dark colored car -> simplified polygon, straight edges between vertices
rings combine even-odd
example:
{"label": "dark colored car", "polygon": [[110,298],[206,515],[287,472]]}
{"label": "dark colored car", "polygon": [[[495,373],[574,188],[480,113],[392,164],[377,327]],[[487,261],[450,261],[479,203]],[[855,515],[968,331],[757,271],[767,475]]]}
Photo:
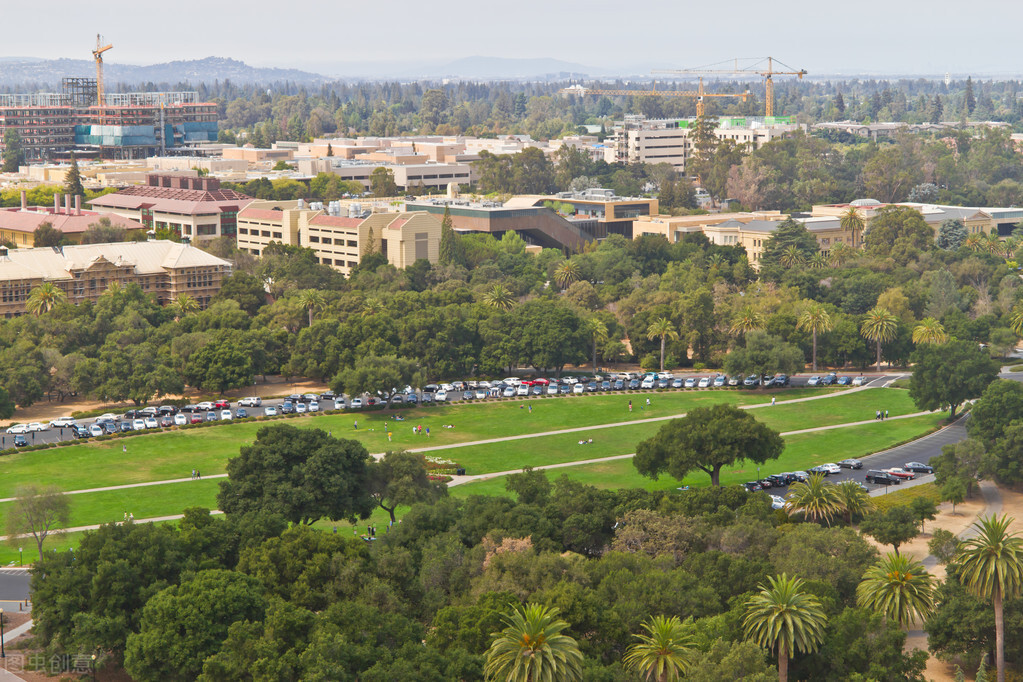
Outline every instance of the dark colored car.
{"label": "dark colored car", "polygon": [[599,387],[599,383],[595,381],[591,381],[585,385],[585,392],[594,392],[598,391]]}
{"label": "dark colored car", "polygon": [[78,425],[72,428],[72,435],[76,438],[82,439],[86,439],[90,437],[90,434],[88,428],[84,426]]}
{"label": "dark colored car", "polygon": [[824,386],[828,386],[833,385],[837,383],[837,377],[835,373],[829,373],[828,375],[822,376],[819,385]]}
{"label": "dark colored car", "polygon": [[865,479],[868,483],[872,483],[880,485],[897,485],[901,483],[901,478],[884,471],[872,470],[867,472]]}
{"label": "dark colored car", "polygon": [[128,411],[123,415],[123,419],[128,420],[132,420],[140,418],[145,418],[146,414],[140,409],[134,409]]}
{"label": "dark colored car", "polygon": [[172,416],[178,413],[179,409],[175,406],[171,405],[165,405],[159,407],[157,411],[159,415],[167,415]]}
{"label": "dark colored car", "polygon": [[566,384],[561,384],[558,388],[558,392],[562,395],[571,394],[573,389],[572,385]]}
{"label": "dark colored car", "polygon": [[600,390],[603,391],[609,391],[611,388],[611,383],[609,380],[605,380],[600,382]]}
{"label": "dark colored car", "polygon": [[852,382],[851,377],[847,376],[840,376],[837,381],[837,385],[842,386],[850,386]]}
{"label": "dark colored car", "polygon": [[120,432],[125,432],[132,431],[133,429],[131,421],[123,421],[118,424]]}
{"label": "dark colored car", "polygon": [[768,476],[767,479],[773,482],[776,487],[782,487],[791,484],[797,480],[794,474],[781,473],[779,474],[773,474]]}
{"label": "dark colored car", "polygon": [[625,387],[625,383],[623,379],[618,379],[614,381],[613,388],[615,390],[623,390]]}
{"label": "dark colored car", "polygon": [[435,401],[434,393],[430,392],[425,392],[425,388],[421,399],[422,403],[431,403]]}
{"label": "dark colored car", "polygon": [[743,486],[747,491],[752,492],[760,491],[763,489],[759,482],[754,481],[743,484]]}
{"label": "dark colored car", "polygon": [[930,474],[934,472],[933,467],[919,462],[910,462],[905,464],[903,468],[907,471],[918,473]]}
{"label": "dark colored car", "polygon": [[779,388],[789,386],[789,377],[785,374],[777,374],[766,382],[766,387],[771,388]]}
{"label": "dark colored car", "polygon": [[180,412],[187,413],[191,413],[197,410],[196,405],[192,404],[188,404],[180,408]]}
{"label": "dark colored car", "polygon": [[293,404],[289,399],[283,402],[280,408],[281,414],[288,414],[293,413],[295,408]]}
{"label": "dark colored car", "polygon": [[850,458],[842,460],[837,463],[840,467],[852,469],[857,470],[862,469],[863,465],[861,461],[857,459]]}
{"label": "dark colored car", "polygon": [[103,426],[107,434],[115,434],[119,432],[119,428],[118,424],[112,421],[103,422]]}
{"label": "dark colored car", "polygon": [[405,402],[411,404],[417,404],[419,399],[415,393],[409,393],[404,396]]}
{"label": "dark colored car", "polygon": [[333,391],[329,390],[319,395],[319,401],[332,401],[336,399],[336,396]]}
{"label": "dark colored car", "polygon": [[160,426],[166,429],[174,425],[174,418],[168,414],[164,414],[160,419]]}
{"label": "dark colored car", "polygon": [[762,489],[769,489],[775,487],[775,483],[768,477],[757,481]]}
{"label": "dark colored car", "polygon": [[14,438],[14,446],[18,447],[28,446],[28,440],[24,434],[16,434]]}
{"label": "dark colored car", "polygon": [[638,390],[641,382],[637,379],[631,379],[628,383],[629,390]]}
{"label": "dark colored car", "polygon": [[470,401],[474,399],[476,394],[472,391],[465,391],[462,395],[462,399],[466,401]]}
{"label": "dark colored car", "polygon": [[248,418],[249,416],[245,408],[238,408],[236,412],[236,417],[240,419]]}

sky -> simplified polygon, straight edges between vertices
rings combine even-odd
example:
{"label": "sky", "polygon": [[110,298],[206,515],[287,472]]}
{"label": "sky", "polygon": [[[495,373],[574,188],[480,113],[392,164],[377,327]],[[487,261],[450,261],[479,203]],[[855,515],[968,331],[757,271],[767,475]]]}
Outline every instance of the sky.
{"label": "sky", "polygon": [[[469,56],[551,58],[628,73],[645,73],[654,68],[691,68],[739,57],[773,56],[794,69],[805,69],[811,74],[937,74],[1001,76],[1023,73],[1016,34],[1023,18],[1023,3],[1016,0],[845,0],[728,0],[717,2],[686,0],[590,1],[558,0],[382,0],[355,2],[348,0],[250,0],[242,3],[219,0],[161,2],[114,0],[92,3],[52,0],[43,12],[29,0],[3,0],[4,41],[0,41],[0,57],[90,58],[98,32],[115,47],[104,56],[108,63],[147,64],[211,56],[235,58],[254,66],[298,68],[334,76],[370,63],[387,63],[404,72],[421,63],[437,64]],[[33,30],[11,30],[20,25]]]}

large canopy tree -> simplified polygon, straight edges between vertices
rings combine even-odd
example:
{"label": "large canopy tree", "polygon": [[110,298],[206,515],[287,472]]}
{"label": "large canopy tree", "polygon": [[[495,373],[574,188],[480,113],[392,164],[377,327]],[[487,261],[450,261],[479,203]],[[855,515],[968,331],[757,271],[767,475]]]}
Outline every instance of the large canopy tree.
{"label": "large canopy tree", "polygon": [[217,499],[219,508],[229,515],[261,510],[279,514],[292,523],[310,524],[323,517],[333,520],[367,518],[374,506],[367,483],[367,452],[359,441],[336,439],[319,429],[300,429],[290,425],[277,424],[259,429],[254,444],[242,447],[239,455],[227,463],[228,479],[221,482]]}
{"label": "large canopy tree", "polygon": [[755,419],[749,412],[727,404],[695,408],[682,418],[671,420],[660,429],[656,435],[638,445],[634,463],[639,473],[656,479],[662,473],[668,473],[679,481],[695,470],[703,471],[710,476],[712,485],[720,486],[720,469],[744,459],[759,464],[779,457],[784,447],[784,442],[778,433]]}
{"label": "large canopy tree", "polygon": [[918,347],[912,357],[914,368],[910,383],[910,395],[919,408],[927,410],[950,409],[950,418],[955,418],[957,407],[967,400],[980,397],[986,389],[998,376],[999,364],[974,342],[954,340],[941,345],[925,344]]}

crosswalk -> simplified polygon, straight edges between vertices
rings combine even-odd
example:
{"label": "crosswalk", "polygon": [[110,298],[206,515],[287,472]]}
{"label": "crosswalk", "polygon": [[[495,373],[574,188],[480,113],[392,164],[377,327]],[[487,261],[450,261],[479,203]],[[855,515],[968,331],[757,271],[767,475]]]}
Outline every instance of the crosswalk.
{"label": "crosswalk", "polygon": [[9,567],[2,567],[0,570],[0,575],[9,575],[20,576],[27,575],[27,568]]}

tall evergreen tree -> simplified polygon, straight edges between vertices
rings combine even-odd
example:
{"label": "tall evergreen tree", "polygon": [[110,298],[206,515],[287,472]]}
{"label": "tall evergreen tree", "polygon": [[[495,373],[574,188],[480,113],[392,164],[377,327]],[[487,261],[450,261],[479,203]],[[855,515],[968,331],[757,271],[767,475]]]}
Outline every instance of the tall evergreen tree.
{"label": "tall evergreen tree", "polygon": [[845,103],[844,98],[841,92],[838,92],[835,99],[835,107],[837,111],[840,116],[844,116],[846,107]]}
{"label": "tall evergreen tree", "polygon": [[70,167],[65,176],[64,193],[75,196],[84,195],[85,191],[81,180],[81,176],[77,160],[73,150],[70,157]]}
{"label": "tall evergreen tree", "polygon": [[972,77],[968,77],[965,89],[965,106],[968,114],[972,114],[976,106],[976,101],[973,88]]}
{"label": "tall evergreen tree", "polygon": [[22,138],[19,131],[15,128],[8,128],[4,134],[4,139],[3,154],[2,172],[17,172],[19,167],[25,163],[25,157]]}

